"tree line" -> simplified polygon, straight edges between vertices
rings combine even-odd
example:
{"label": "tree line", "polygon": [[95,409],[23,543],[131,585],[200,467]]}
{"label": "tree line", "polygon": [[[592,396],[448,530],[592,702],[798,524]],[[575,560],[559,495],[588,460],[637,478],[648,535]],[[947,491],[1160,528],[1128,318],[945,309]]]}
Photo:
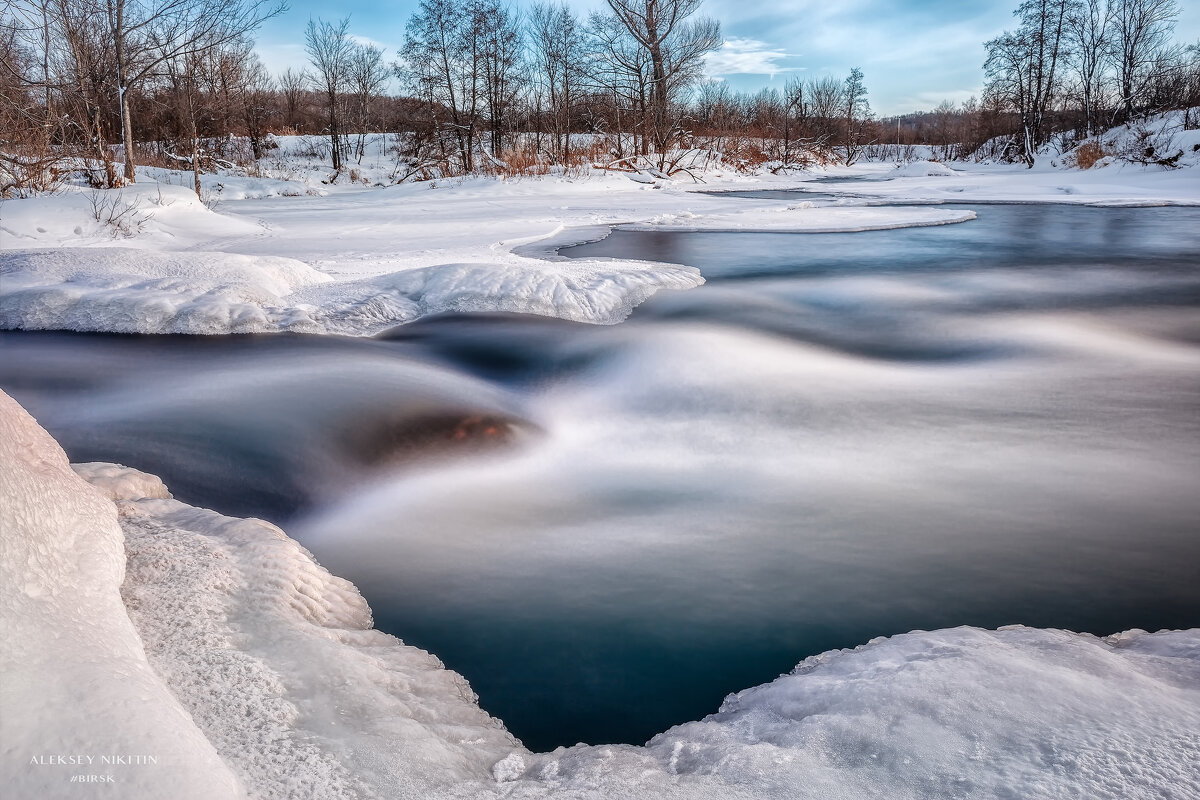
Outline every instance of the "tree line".
{"label": "tree line", "polygon": [[1009,144],[1009,155],[1033,165],[1038,151],[1053,135],[1069,130],[1081,138],[1093,137],[1099,131],[1156,111],[1182,108],[1188,110],[1186,124],[1192,125],[1191,108],[1200,104],[1200,42],[1189,46],[1173,41],[1173,31],[1180,11],[1176,0],[1024,0],[1014,12],[1016,27],[987,42],[985,103],[1012,115],[1016,134]]}
{"label": "tree line", "polygon": [[987,85],[979,101],[878,121],[870,108],[863,72],[786,81],[782,87],[742,94],[704,75],[705,57],[723,44],[719,23],[701,14],[701,0],[608,0],[605,8],[582,17],[563,2],[544,0],[519,8],[498,0],[423,0],[409,19],[400,51],[391,54],[350,34],[350,19],[310,19],[305,32],[307,64],[270,76],[254,52],[252,35],[264,21],[287,10],[283,0],[7,0],[0,23],[0,193],[42,186],[81,164],[95,184],[113,186],[135,180],[138,163],[192,169],[198,189],[201,171],[256,162],[272,147],[271,133],[319,134],[327,138],[321,152],[337,175],[364,158],[368,133],[390,133],[403,179],[491,171],[534,172],[582,165],[673,172],[714,154],[737,167],[783,169],[836,160],[849,165],[864,157],[887,157],[920,142],[948,160],[980,155],[1028,161],[1052,136],[1070,130],[1080,137],[1153,111],[1200,105],[1200,48],[1173,42],[1176,0],[1026,0],[1015,10],[1016,27],[985,44]]}
{"label": "tree line", "polygon": [[719,23],[699,13],[701,0],[608,0],[606,9],[581,17],[564,2],[536,2],[519,11],[501,0],[423,0],[408,21],[400,52],[389,53],[350,34],[350,20],[310,19],[305,32],[306,66],[270,76],[254,52],[251,35],[262,22],[287,9],[281,0],[10,0],[0,19],[0,121],[8,182],[36,184],[84,159],[94,180],[110,186],[135,181],[138,163],[192,168],[198,189],[200,171],[259,159],[272,143],[267,133],[307,133],[328,136],[324,151],[336,173],[364,156],[366,132],[393,132],[413,175],[454,175],[489,169],[550,168],[599,160],[605,168],[626,169],[636,160],[667,172],[680,165],[671,159],[707,136],[752,160],[791,163],[817,153],[854,162],[869,139],[871,114],[860,70],[846,78],[789,82],[784,93],[734,94],[722,83],[704,79],[705,56],[723,44]]}

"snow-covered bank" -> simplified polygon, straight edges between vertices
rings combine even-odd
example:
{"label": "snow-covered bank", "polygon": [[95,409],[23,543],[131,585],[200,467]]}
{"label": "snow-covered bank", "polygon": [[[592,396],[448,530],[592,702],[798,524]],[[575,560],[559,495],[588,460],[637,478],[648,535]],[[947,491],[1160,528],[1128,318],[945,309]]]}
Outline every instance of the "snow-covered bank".
{"label": "snow-covered bank", "polygon": [[1200,793],[1194,765],[1200,745],[1200,630],[1097,637],[1019,627],[993,631],[964,628],[899,636],[808,659],[788,676],[728,698],[718,714],[661,733],[646,746],[579,746],[539,755],[525,750],[477,706],[466,683],[425,653],[369,628],[370,612],[354,587],[319,567],[305,550],[272,525],[222,516],[170,500],[160,480],[116,465],[77,465],[76,472],[102,491],[92,491],[68,467],[62,451],[17,404],[0,395],[0,502],[4,523],[0,612],[4,615],[3,780],[18,796],[90,796],[94,787],[68,785],[75,767],[31,765],[32,755],[87,754],[127,745],[159,757],[159,765],[121,767],[105,796],[128,798],[197,797],[238,796],[233,774],[251,797],[664,797],[691,798],[769,797],[1194,797]]}
{"label": "snow-covered bank", "polygon": [[[946,202],[1062,202],[1119,205],[1197,204],[1200,196],[1192,168],[1169,171],[1117,164],[1088,171],[957,164],[950,166],[929,163],[901,166],[876,162],[795,175],[706,174],[704,184],[681,181],[634,182],[619,174],[599,173],[583,178],[542,177],[517,180],[470,178],[386,186],[334,185],[312,190],[313,164],[289,180],[207,175],[223,200],[212,210],[179,184],[182,174],[146,169],[137,185],[105,193],[68,187],[60,195],[5,202],[0,210],[0,328],[181,333],[300,331],[367,335],[423,316],[449,311],[534,313],[593,323],[615,323],[659,289],[688,289],[704,282],[693,268],[625,260],[563,263],[522,256],[512,249],[552,238],[563,244],[576,229],[584,240],[598,227],[686,231],[848,232],[963,222],[974,218],[969,210],[936,208]],[[797,189],[838,194],[839,202],[737,197],[710,190]],[[291,259],[287,280],[279,281],[282,259]],[[925,205],[880,207],[882,201]]]}
{"label": "snow-covered bank", "polygon": [[887,163],[868,163],[849,168],[831,168],[815,188],[850,197],[864,196],[890,202],[952,203],[1032,203],[1110,206],[1200,206],[1200,180],[1195,166],[1174,170],[1119,163],[1089,170],[1063,169],[1047,158],[1032,169],[1014,165],[918,162],[897,166]]}
{"label": "snow-covered bank", "polygon": [[512,258],[506,263],[446,264],[339,282],[296,259],[198,252],[160,253],[120,248],[11,251],[0,265],[0,329],[98,331],[128,333],[213,334],[289,331],[309,333],[371,334],[428,315],[450,312],[507,312],[537,314],[582,322],[609,324],[622,321],[633,308],[662,288],[689,289],[703,283],[698,270],[690,267],[633,262],[584,261],[556,262]]}
{"label": "snow-covered bank", "polygon": [[[682,219],[694,228],[781,231],[846,231],[958,222],[972,218],[969,212],[924,208],[830,208],[699,194],[679,187],[657,190],[620,178],[604,177],[582,182],[468,180],[436,188],[417,185],[225,204],[235,215],[218,214],[192,200],[184,205],[196,219],[190,226],[178,220],[182,210],[166,206],[176,220],[170,228],[155,213],[153,230],[116,239],[103,237],[103,225],[87,218],[92,205],[78,192],[6,205],[3,263],[0,267],[0,328],[198,334],[286,331],[370,335],[393,325],[444,312],[519,312],[601,324],[617,323],[659,289],[690,289],[704,282],[695,268],[627,260],[552,262],[513,254],[512,247],[563,233],[565,228],[637,222],[678,229]],[[157,196],[141,184],[131,198],[157,204]],[[38,220],[57,212],[57,223],[47,226]],[[181,187],[167,186],[173,202]],[[220,237],[222,219],[230,224]]]}
{"label": "snow-covered bank", "polygon": [[[237,780],[147,659],[143,645],[121,599],[120,589],[127,570],[124,540],[114,504],[74,475],[62,450],[14,400],[0,392],[0,619],[0,744],[3,754],[0,782],[13,797],[68,796],[78,789],[87,797],[176,797],[203,800],[243,796]],[[109,776],[115,781],[74,787],[80,776]]]}

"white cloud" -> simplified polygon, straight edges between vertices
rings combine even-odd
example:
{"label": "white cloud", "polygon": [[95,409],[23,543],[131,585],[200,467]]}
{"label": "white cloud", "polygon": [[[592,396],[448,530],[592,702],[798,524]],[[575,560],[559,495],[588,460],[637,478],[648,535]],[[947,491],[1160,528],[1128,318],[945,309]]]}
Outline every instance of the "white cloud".
{"label": "white cloud", "polygon": [[349,33],[347,37],[348,38],[361,46],[373,46],[387,51],[388,46],[380,42],[369,37]]}
{"label": "white cloud", "polygon": [[712,75],[753,74],[774,76],[779,73],[797,71],[800,67],[780,63],[800,56],[790,53],[757,39],[733,37],[725,41],[721,48],[709,54],[706,58],[706,71]]}

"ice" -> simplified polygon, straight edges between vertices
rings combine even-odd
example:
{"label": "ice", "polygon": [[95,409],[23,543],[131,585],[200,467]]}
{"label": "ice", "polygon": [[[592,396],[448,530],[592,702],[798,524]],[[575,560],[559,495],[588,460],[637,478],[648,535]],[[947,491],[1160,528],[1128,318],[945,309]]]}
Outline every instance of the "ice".
{"label": "ice", "polygon": [[646,231],[668,230],[675,231],[809,233],[849,232],[941,225],[965,222],[976,218],[975,212],[921,207],[877,207],[873,208],[815,207],[810,202],[780,208],[700,216],[689,214],[668,214],[643,222],[622,225],[622,229]]}
{"label": "ice", "polygon": [[316,329],[307,308],[290,304],[284,298],[301,287],[330,282],[331,278],[294,259],[214,253],[170,253],[122,248],[63,248],[52,250],[30,250],[5,253],[0,268],[3,285],[0,295],[0,326],[8,328],[145,333],[204,334]]}
{"label": "ice", "polygon": [[690,289],[704,283],[699,271],[692,267],[616,261],[543,261],[522,258],[519,263],[463,263],[421,268],[358,281],[349,281],[300,293],[296,299],[316,306],[315,318],[324,331],[353,334],[377,332],[398,323],[446,312],[508,312],[545,315],[580,322],[611,324],[624,320],[633,308],[662,289]]}
{"label": "ice", "polygon": [[[0,557],[0,617],[3,621],[0,652],[0,742],[3,748],[0,782],[11,797],[69,796],[72,775],[112,775],[117,782],[85,788],[88,796],[125,797],[233,798],[243,796],[237,780],[151,665],[119,594],[126,567],[123,536],[114,504],[74,475],[61,448],[8,396],[0,392],[0,507],[4,518]],[[155,759],[153,764],[103,764],[104,757],[143,756]],[[58,757],[84,757],[84,765],[52,763]]]}
{"label": "ice", "polygon": [[696,268],[635,262],[511,260],[507,263],[476,263],[437,265],[357,280],[337,281],[298,260],[261,255],[246,256],[223,253],[167,253],[121,248],[63,248],[7,252],[0,267],[0,328],[34,330],[40,329],[136,333],[211,334],[289,331],[367,335],[428,315],[454,311],[506,311],[554,316],[575,321],[610,324],[623,320],[636,305],[663,288],[689,289],[703,282]]}
{"label": "ice", "polygon": [[492,765],[518,746],[501,724],[479,709],[468,683],[432,656],[371,628],[371,612],[353,585],[324,571],[302,547],[267,522],[231,518],[165,499],[133,499],[119,501],[130,568],[123,593],[152,665],[195,718],[196,724],[256,798],[350,798],[368,796],[420,796],[462,780],[489,776]]}
{"label": "ice", "polygon": [[996,631],[965,628],[907,634],[811,658],[775,682],[730,696],[716,715],[668,730],[644,748],[574,748],[532,758],[521,780],[553,789],[600,783],[598,794],[631,790],[638,782],[672,788],[682,797],[737,796],[839,798],[883,797],[896,798],[959,797],[1115,798],[1193,797],[1200,793],[1200,777],[1194,768],[1200,727],[1200,632],[1127,633],[1107,639],[1017,626]]}
{"label": "ice", "polygon": [[[354,586],[322,569],[305,549],[268,523],[227,517],[170,500],[160,480],[117,465],[85,464],[71,470],[61,449],[8,396],[0,396],[0,499],[6,512],[0,607],[3,617],[3,780],[15,796],[60,795],[76,768],[30,764],[32,756],[116,751],[155,755],[158,765],[104,768],[121,778],[104,796],[127,798],[196,797],[295,797],[724,798],[999,797],[1182,798],[1200,795],[1200,777],[1194,769],[1200,735],[1200,631],[1130,632],[1106,638],[1016,626],[994,631],[964,628],[905,634],[810,658],[779,680],[729,696],[715,714],[656,735],[646,746],[582,745],[539,754],[524,749],[478,706],[467,683],[428,654],[370,628],[371,613]],[[76,472],[104,491],[90,489]]]}

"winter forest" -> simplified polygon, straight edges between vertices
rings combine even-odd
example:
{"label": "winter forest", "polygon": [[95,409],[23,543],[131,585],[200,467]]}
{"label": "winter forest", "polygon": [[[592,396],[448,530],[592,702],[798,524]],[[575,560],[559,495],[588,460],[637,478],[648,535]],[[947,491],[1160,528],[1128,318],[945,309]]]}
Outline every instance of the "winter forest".
{"label": "winter forest", "polygon": [[[693,169],[714,158],[740,169],[784,171],[821,163],[914,158],[914,145],[929,145],[942,160],[1026,161],[1052,139],[1063,153],[1088,140],[1078,157],[1093,162],[1111,152],[1093,136],[1113,126],[1200,104],[1200,45],[1174,39],[1177,0],[1028,0],[1014,10],[1014,27],[986,44],[986,88],[980,97],[880,120],[871,111],[868,76],[856,69],[846,76],[790,77],[783,87],[742,94],[705,74],[705,57],[722,45],[720,24],[704,15],[701,0],[615,1],[583,18],[567,5],[540,2],[519,8],[497,0],[424,0],[409,19],[402,51],[390,54],[349,34],[350,19],[310,19],[304,36],[308,65],[270,75],[254,52],[254,30],[287,8],[277,0],[8,0],[0,20],[0,122],[3,132],[3,194],[44,190],[74,171],[85,171],[98,186],[134,181],[136,164],[207,171],[226,166],[261,170],[275,135],[323,134],[329,141],[311,146],[338,176],[362,160],[367,133],[394,133],[395,181],[477,173],[519,175],[598,166],[619,171],[640,160],[668,173]],[[1178,155],[1149,128],[1115,156],[1168,166]],[[1184,127],[1200,125],[1188,111]]]}

